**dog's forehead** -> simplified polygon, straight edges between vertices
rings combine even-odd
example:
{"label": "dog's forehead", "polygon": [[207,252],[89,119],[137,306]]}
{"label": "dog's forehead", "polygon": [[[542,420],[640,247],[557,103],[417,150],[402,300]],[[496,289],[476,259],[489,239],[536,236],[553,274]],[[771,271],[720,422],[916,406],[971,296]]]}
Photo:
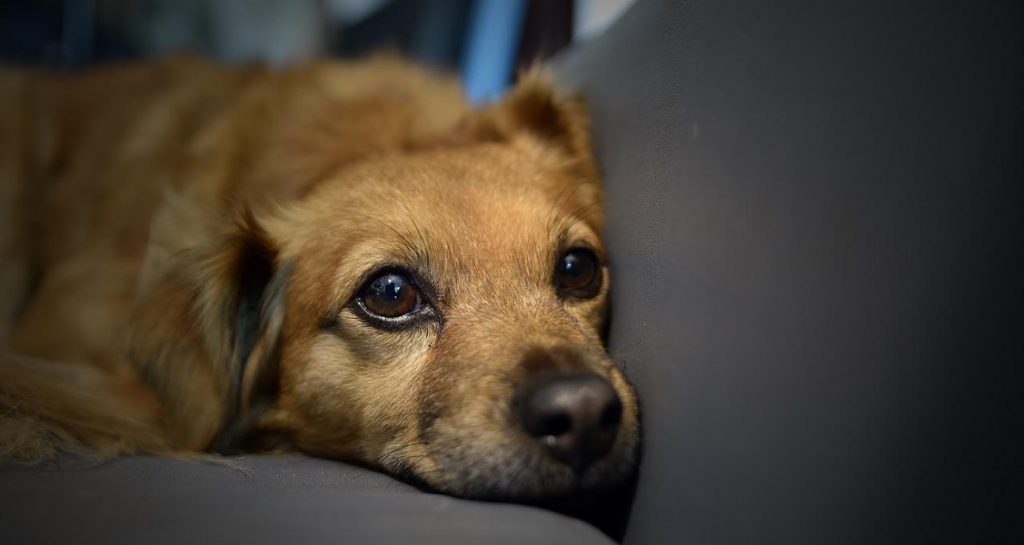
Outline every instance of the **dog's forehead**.
{"label": "dog's forehead", "polygon": [[600,249],[598,193],[586,184],[540,166],[512,153],[489,152],[483,153],[452,153],[394,161],[382,161],[351,173],[313,198],[317,216],[311,231],[318,244],[331,246],[314,251],[332,254],[334,263],[351,284],[357,276],[383,264],[418,265],[439,276],[492,276],[506,274],[544,278],[551,273],[556,252],[568,246],[582,244]]}
{"label": "dog's forehead", "polygon": [[[415,253],[421,258],[455,267],[472,268],[488,263],[492,265],[509,260],[520,260],[522,266],[542,261],[546,271],[550,254],[565,244],[584,241],[596,246],[596,234],[577,214],[579,205],[558,201],[558,193],[536,185],[517,185],[515,181],[497,182],[492,179],[470,179],[421,190],[386,192],[372,199],[375,203],[364,207],[365,212],[373,216],[369,223],[376,226],[362,238],[382,252]],[[565,187],[562,197],[567,199],[573,188]]]}

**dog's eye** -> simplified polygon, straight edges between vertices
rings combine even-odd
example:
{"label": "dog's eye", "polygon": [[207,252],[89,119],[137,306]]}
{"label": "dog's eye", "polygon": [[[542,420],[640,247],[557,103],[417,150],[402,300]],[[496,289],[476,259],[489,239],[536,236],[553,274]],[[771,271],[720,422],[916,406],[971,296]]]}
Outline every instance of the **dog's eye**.
{"label": "dog's eye", "polygon": [[569,250],[562,255],[557,265],[555,278],[558,291],[562,295],[583,298],[590,298],[597,294],[601,286],[601,270],[595,255],[590,249],[577,248]]}
{"label": "dog's eye", "polygon": [[369,280],[360,291],[358,297],[363,307],[370,313],[378,317],[387,318],[397,318],[407,315],[416,311],[420,304],[420,297],[416,287],[409,278],[398,272],[385,272]]}

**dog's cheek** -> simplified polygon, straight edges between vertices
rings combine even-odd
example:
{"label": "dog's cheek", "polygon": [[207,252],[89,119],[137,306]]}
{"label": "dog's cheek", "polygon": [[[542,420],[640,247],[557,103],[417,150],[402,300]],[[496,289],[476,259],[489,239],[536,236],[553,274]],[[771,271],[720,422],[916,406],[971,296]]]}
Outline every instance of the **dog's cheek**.
{"label": "dog's cheek", "polygon": [[[430,339],[415,335],[399,344],[391,337],[383,337],[378,350],[368,349],[375,344],[364,337],[357,343],[333,333],[321,333],[310,345],[300,363],[289,371],[289,398],[293,403],[300,422],[296,435],[302,438],[299,447],[311,453],[357,459],[372,464],[378,464],[389,446],[415,436],[419,413],[418,380]],[[361,335],[394,335],[373,331],[363,331]]]}
{"label": "dog's cheek", "polygon": [[609,313],[611,309],[610,294],[610,279],[607,266],[603,270],[602,288],[597,296],[592,299],[572,302],[569,306],[569,310],[574,316],[577,322],[586,326],[588,331],[603,340],[607,337],[607,329],[609,325]]}
{"label": "dog's cheek", "polygon": [[290,433],[293,441],[299,449],[311,454],[335,457],[350,457],[357,453],[361,438],[361,428],[351,389],[359,386],[353,378],[352,356],[340,347],[315,339],[304,343],[292,343],[291,349],[282,362],[281,373],[281,394],[279,405],[282,411],[288,414]]}

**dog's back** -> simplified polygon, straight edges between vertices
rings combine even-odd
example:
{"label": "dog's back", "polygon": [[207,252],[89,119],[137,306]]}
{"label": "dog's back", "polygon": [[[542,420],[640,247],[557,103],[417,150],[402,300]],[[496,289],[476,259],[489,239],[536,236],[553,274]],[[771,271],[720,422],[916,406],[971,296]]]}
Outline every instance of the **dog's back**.
{"label": "dog's back", "polygon": [[[456,85],[395,59],[385,57],[358,63],[312,63],[280,73],[256,67],[228,68],[195,58],[177,58],[101,69],[72,77],[6,71],[0,75],[0,154],[3,217],[4,295],[16,300],[4,301],[4,318],[15,349],[32,356],[58,359],[102,351],[135,291],[134,282],[146,254],[155,241],[178,250],[194,240],[195,232],[157,233],[150,228],[171,192],[183,196],[189,206],[217,216],[243,204],[278,203],[300,197],[328,173],[350,161],[415,144],[418,138],[455,122],[466,110]],[[23,311],[19,326],[12,327],[19,305]]]}

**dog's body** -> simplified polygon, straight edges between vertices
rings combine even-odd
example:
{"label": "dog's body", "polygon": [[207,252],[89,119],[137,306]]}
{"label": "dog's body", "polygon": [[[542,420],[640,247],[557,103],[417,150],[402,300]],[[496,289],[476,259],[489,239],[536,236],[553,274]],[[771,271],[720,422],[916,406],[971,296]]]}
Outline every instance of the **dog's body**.
{"label": "dog's body", "polygon": [[281,72],[217,66],[200,60],[181,58],[106,69],[74,77],[0,71],[0,212],[3,216],[0,325],[10,348],[0,365],[0,439],[7,458],[36,459],[79,446],[98,453],[228,451],[285,448],[372,464],[454,494],[490,497],[540,497],[613,485],[631,471],[637,439],[637,410],[633,392],[600,347],[608,285],[601,241],[600,190],[581,106],[559,96],[534,73],[502,102],[476,112],[467,107],[455,83],[388,57],[353,63],[317,62]]}

